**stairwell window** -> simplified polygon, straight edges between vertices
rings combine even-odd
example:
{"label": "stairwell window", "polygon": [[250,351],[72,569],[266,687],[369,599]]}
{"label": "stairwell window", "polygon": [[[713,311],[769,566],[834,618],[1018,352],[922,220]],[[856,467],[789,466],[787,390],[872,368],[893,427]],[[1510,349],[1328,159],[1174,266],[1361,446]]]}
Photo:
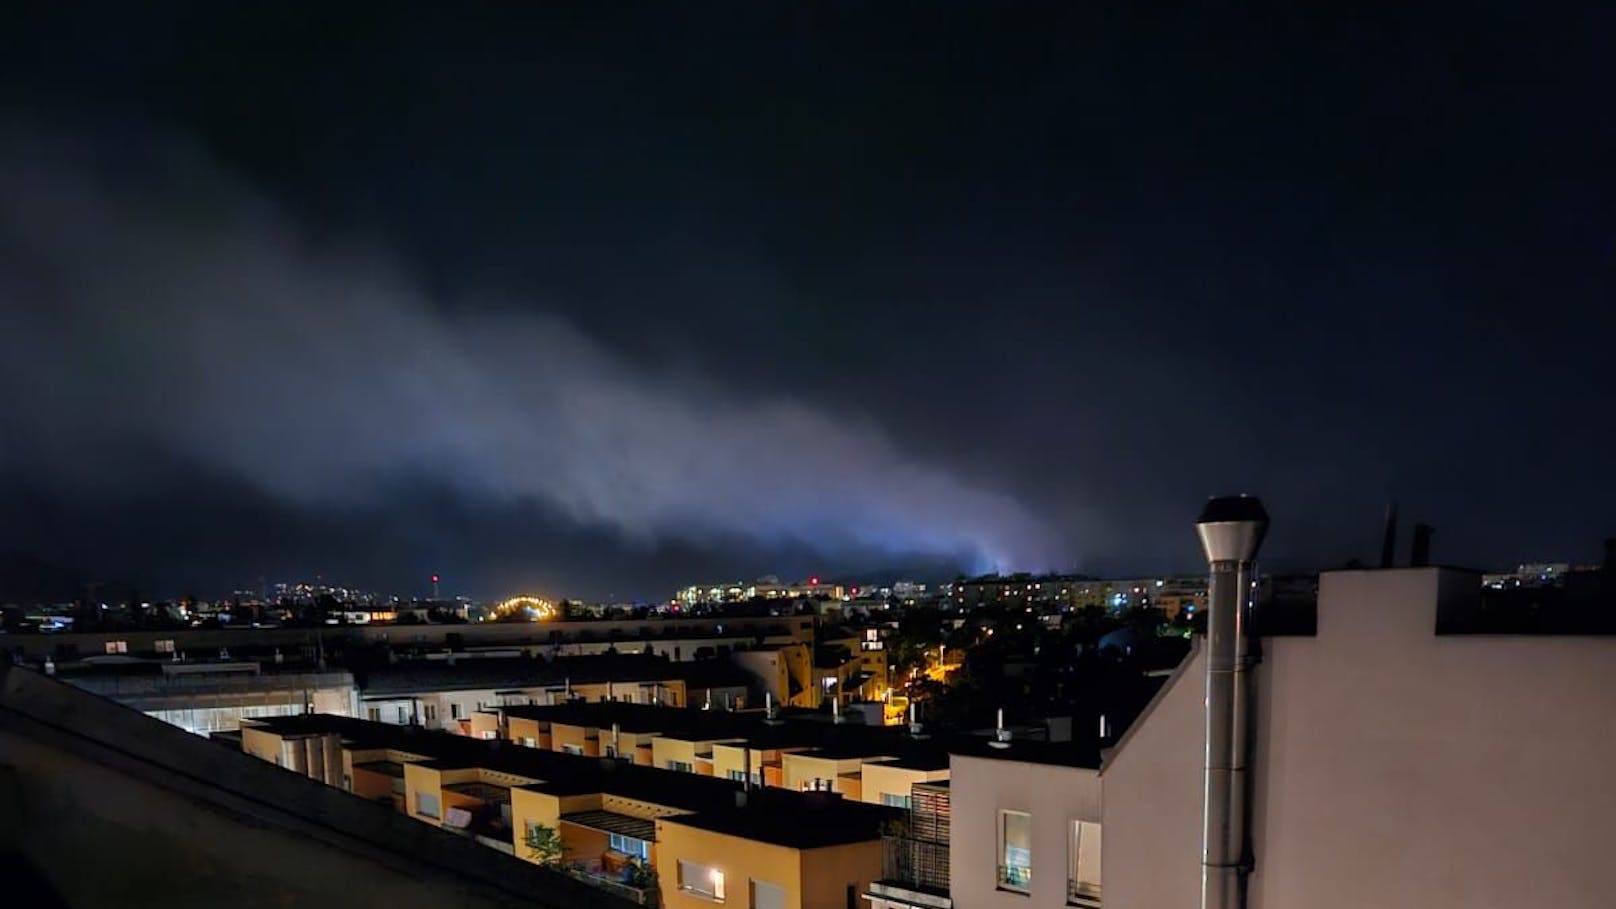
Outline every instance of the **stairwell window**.
{"label": "stairwell window", "polygon": [[1031,815],[1025,812],[1001,809],[999,816],[1000,863],[998,869],[997,883],[1000,889],[1022,892],[1029,891],[1032,873],[1031,858]]}

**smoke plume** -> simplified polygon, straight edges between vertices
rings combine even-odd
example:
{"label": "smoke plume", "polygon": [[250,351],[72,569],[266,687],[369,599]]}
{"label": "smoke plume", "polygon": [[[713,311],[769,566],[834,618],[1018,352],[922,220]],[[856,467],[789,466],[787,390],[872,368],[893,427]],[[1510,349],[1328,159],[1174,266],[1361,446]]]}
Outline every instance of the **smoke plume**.
{"label": "smoke plume", "polygon": [[634,539],[743,537],[766,542],[807,543],[827,553],[850,548],[963,557],[982,565],[1036,566],[1050,557],[1046,529],[1015,501],[905,454],[870,421],[826,412],[801,401],[757,398],[624,359],[533,303],[429,299],[392,256],[310,232],[192,148],[171,141],[100,147],[14,128],[0,155],[0,391],[0,469],[37,472],[81,488],[140,482],[140,452],[154,451],[236,477],[295,507],[363,506],[403,483],[440,483],[469,498],[543,503],[582,525],[608,527]]}

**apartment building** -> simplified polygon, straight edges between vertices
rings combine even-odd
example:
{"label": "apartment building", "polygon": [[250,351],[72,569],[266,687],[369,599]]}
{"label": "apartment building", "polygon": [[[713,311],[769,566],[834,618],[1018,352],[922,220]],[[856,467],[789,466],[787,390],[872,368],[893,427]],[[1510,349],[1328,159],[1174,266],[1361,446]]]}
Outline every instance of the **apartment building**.
{"label": "apartment building", "polygon": [[558,704],[577,701],[626,703],[671,706],[746,706],[751,678],[746,672],[724,659],[680,663],[647,655],[618,654],[545,660],[522,657],[462,658],[454,660],[404,661],[366,674],[361,685],[361,714],[371,721],[398,724],[414,724],[482,738],[498,738],[497,720],[477,717],[505,707]]}
{"label": "apartment building", "polygon": [[[1448,567],[1328,572],[1320,576],[1316,627],[1302,634],[1264,636],[1258,665],[1252,747],[1251,830],[1254,865],[1247,881],[1247,907],[1484,906],[1602,907],[1611,905],[1607,836],[1616,813],[1616,788],[1607,783],[1616,748],[1616,638],[1597,636],[1439,633],[1445,615],[1476,613],[1483,588],[1478,574]],[[1204,648],[1194,652],[1107,757],[1102,773],[1105,905],[1122,909],[1191,905],[1200,893]]]}
{"label": "apartment building", "polygon": [[706,909],[715,903],[729,903],[753,909],[835,909],[857,905],[858,898],[880,875],[882,867],[881,825],[892,820],[894,813],[820,792],[797,796],[777,790],[753,790],[733,810],[662,817],[655,822],[656,837],[664,854],[662,896],[668,909]]}
{"label": "apartment building", "polygon": [[163,658],[143,658],[124,655],[97,658],[71,666],[53,667],[59,679],[199,735],[239,729],[244,719],[318,712],[353,716],[358,708],[355,680],[348,671],[322,671],[312,667],[287,667],[270,660],[176,660],[173,653]]}
{"label": "apartment building", "polygon": [[955,749],[950,761],[951,839],[950,843],[951,899],[959,906],[1010,909],[1029,907],[1100,906],[1102,861],[1101,842],[1102,807],[1099,752],[1095,747],[1074,743],[1012,742]]}
{"label": "apartment building", "polygon": [[[712,895],[715,880],[722,900],[727,881],[763,905],[798,907],[841,906],[849,888],[862,893],[880,870],[880,824],[897,814],[890,809],[843,799],[832,793],[801,793],[759,788],[705,775],[638,765],[626,759],[606,760],[566,752],[337,717],[309,716],[266,720],[241,731],[242,750],[371,800],[385,802],[416,821],[449,830],[527,862],[552,865],[573,878],[637,904],[680,905]],[[538,845],[553,834],[560,854],[547,857]],[[831,889],[838,893],[837,902],[824,902]]]}
{"label": "apartment building", "polygon": [[893,807],[904,807],[911,784],[948,779],[948,745],[944,740],[912,737],[906,729],[827,721],[823,713],[802,711],[748,712],[681,710],[617,703],[574,703],[565,705],[502,708],[507,737],[518,744],[585,755],[613,754],[637,764],[736,781],[793,790],[836,792],[849,799]]}

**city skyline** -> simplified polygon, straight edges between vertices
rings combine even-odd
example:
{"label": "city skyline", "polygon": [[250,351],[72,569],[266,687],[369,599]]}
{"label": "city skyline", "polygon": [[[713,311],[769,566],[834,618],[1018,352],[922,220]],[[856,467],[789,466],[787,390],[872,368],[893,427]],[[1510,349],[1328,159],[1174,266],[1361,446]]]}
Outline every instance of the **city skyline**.
{"label": "city skyline", "polygon": [[[704,578],[1059,569],[1108,576],[1188,571],[1199,556],[1181,529],[1185,503],[1222,490],[1257,492],[1291,532],[1264,557],[1278,571],[1374,561],[1385,503],[1436,527],[1434,560],[1489,569],[1531,559],[1594,560],[1616,498],[1603,457],[1611,312],[1602,200],[1612,189],[1594,110],[1605,62],[1586,24],[1471,14],[1461,35],[1440,12],[1295,11],[1293,20],[943,5],[924,23],[895,10],[731,13],[533,9],[336,11],[311,29],[300,12],[134,10],[19,10],[0,42],[0,328],[9,342],[0,369],[0,549],[146,589],[226,589],[258,576],[336,576],[373,588],[439,572],[476,592],[549,589],[589,598],[648,598]],[[1554,47],[1524,62],[1504,50]]]}

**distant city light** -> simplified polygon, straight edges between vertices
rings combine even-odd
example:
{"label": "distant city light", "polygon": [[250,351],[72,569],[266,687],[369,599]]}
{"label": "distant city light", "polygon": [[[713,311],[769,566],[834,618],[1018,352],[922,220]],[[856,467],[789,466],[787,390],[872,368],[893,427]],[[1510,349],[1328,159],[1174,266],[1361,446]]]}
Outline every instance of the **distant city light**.
{"label": "distant city light", "polygon": [[516,596],[502,602],[494,607],[493,614],[495,618],[504,618],[520,612],[525,613],[530,621],[542,621],[552,619],[557,615],[554,604],[547,600],[531,596]]}

